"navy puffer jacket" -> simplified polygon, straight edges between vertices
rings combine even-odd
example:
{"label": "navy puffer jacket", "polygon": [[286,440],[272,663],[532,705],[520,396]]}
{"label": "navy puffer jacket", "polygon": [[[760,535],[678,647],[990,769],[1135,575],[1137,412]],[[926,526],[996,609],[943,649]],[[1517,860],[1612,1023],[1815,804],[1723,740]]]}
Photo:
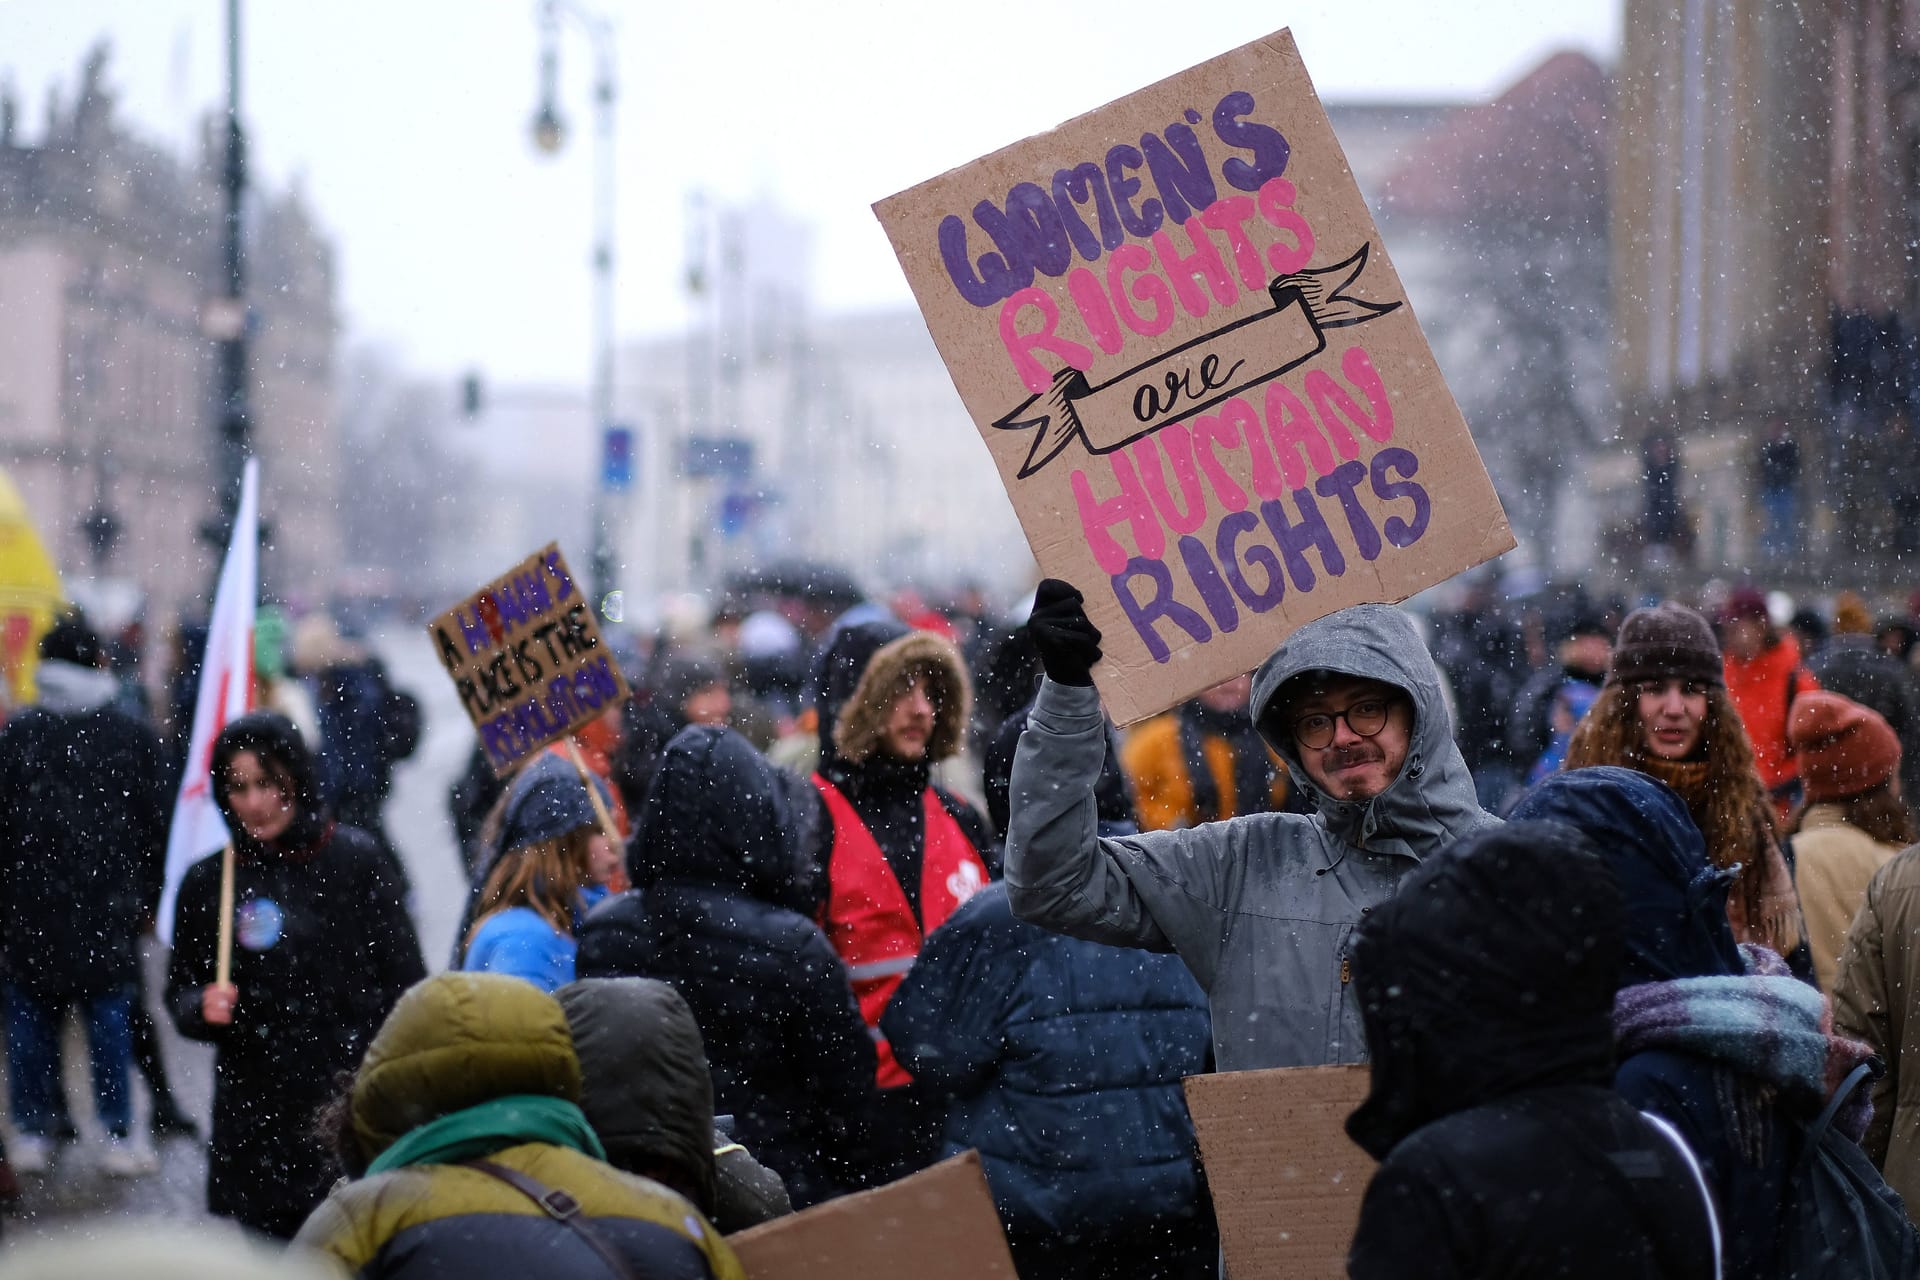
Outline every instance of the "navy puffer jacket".
{"label": "navy puffer jacket", "polygon": [[933,934],[882,1018],[882,1030],[915,1078],[953,1096],[946,1118],[943,1155],[978,1148],[1003,1222],[1012,1233],[1068,1235],[1096,1232],[1150,1218],[1201,1217],[1205,1212],[1192,1127],[1180,1089],[1181,1078],[1206,1070],[1210,1030],[1205,996],[1178,957],[1104,946],[1050,932],[1013,917],[1002,882],[977,893]]}

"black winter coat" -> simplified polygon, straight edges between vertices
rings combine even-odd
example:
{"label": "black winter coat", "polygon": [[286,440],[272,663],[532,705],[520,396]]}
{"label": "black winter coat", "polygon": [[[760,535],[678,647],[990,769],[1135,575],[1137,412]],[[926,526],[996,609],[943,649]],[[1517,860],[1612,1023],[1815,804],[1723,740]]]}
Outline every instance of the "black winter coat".
{"label": "black winter coat", "polygon": [[[1013,917],[1003,883],[994,883],[967,901],[930,938],[882,1017],[882,1027],[900,1060],[919,1081],[947,1095],[943,1155],[979,1149],[999,1212],[1017,1251],[1025,1240],[1076,1237],[1089,1241],[1127,1234],[1135,1276],[1165,1275],[1189,1254],[1211,1259],[1216,1247],[1180,1081],[1207,1069],[1210,1029],[1204,994],[1179,957],[1104,946],[1048,931]],[[1161,1232],[1136,1230],[1157,1221]]]}
{"label": "black winter coat", "polygon": [[667,748],[629,852],[629,873],[637,888],[599,905],[582,928],[576,965],[578,978],[636,976],[664,979],[681,992],[700,1025],[713,1078],[715,1110],[734,1115],[737,1137],[758,1159],[784,1177],[796,1209],[858,1187],[855,1149],[872,1104],[876,1059],[844,966],[815,922],[794,908],[809,899],[807,783],[772,767],[738,733],[697,725],[678,733]]}
{"label": "black winter coat", "polygon": [[[1625,948],[1617,982],[1622,987],[1690,978],[1741,975],[1745,970],[1723,908],[1729,876],[1710,870],[1703,838],[1678,796],[1647,776],[1608,766],[1558,774],[1532,791],[1514,811],[1515,819],[1543,819],[1576,827],[1606,853],[1628,908]],[[1717,1199],[1726,1246],[1724,1274],[1731,1280],[1769,1276],[1789,1173],[1800,1148],[1797,1124],[1755,1082],[1705,1056],[1658,1050],[1635,1054],[1618,1063],[1614,1087],[1629,1103],[1672,1122],[1696,1154]]]}
{"label": "black winter coat", "polygon": [[[8,981],[53,1003],[132,987],[137,977],[137,937],[151,922],[162,888],[169,798],[161,746],[152,729],[103,700],[94,705],[59,712],[40,705],[19,711],[0,731],[0,938]],[[102,693],[110,693],[113,681],[106,673],[73,667],[77,683],[95,678]],[[43,686],[57,664],[43,665]]]}
{"label": "black winter coat", "polygon": [[1624,944],[1624,908],[1605,861],[1574,830],[1541,823],[1511,823],[1427,858],[1355,931],[1351,963],[1372,1062],[1370,1095],[1347,1121],[1349,1136],[1382,1161],[1367,1189],[1349,1257],[1349,1275],[1364,1280],[1406,1276],[1584,1280],[1704,1280],[1714,1274],[1706,1193],[1678,1146],[1609,1089],[1612,1060],[1611,1003]]}
{"label": "black winter coat", "polygon": [[290,1239],[339,1175],[332,1157],[312,1135],[315,1112],[336,1094],[336,1074],[356,1068],[365,1048],[401,994],[425,975],[420,949],[386,853],[363,830],[331,825],[313,850],[236,862],[232,980],[240,993],[230,1025],[210,1026],[201,1016],[202,990],[215,980],[221,858],[216,854],[189,867],[179,892],[166,997],[180,1034],[216,1045],[213,1127],[209,1155],[208,1208],[270,1235]]}

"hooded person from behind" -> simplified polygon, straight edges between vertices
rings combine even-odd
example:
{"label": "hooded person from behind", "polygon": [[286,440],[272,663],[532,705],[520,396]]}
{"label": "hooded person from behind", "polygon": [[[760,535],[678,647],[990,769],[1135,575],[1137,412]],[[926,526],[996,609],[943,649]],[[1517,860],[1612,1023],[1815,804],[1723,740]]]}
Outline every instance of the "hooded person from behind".
{"label": "hooded person from behind", "polygon": [[[1209,995],[1217,1066],[1222,1070],[1361,1062],[1367,1050],[1350,981],[1349,937],[1364,913],[1390,898],[1403,875],[1450,843],[1500,822],[1481,808],[1444,706],[1435,665],[1406,614],[1388,605],[1344,609],[1300,628],[1257,670],[1252,701],[1256,723],[1315,812],[1256,814],[1192,828],[1099,839],[1094,791],[1105,754],[1105,719],[1089,670],[1099,659],[1098,637],[1074,588],[1051,579],[1042,584],[1030,628],[1049,668],[1014,762],[1007,864],[1010,903],[1020,918],[1095,942],[1178,953]],[[1302,744],[1303,728],[1319,747]]]}
{"label": "hooded person from behind", "polygon": [[[1698,1157],[1721,1214],[1728,1277],[1771,1276],[1802,1123],[1811,1119],[1850,1071],[1871,1056],[1867,1045],[1832,1034],[1832,1008],[1814,987],[1790,975],[1777,954],[1762,946],[1737,944],[1724,907],[1733,872],[1711,865],[1701,832],[1674,790],[1636,770],[1595,766],[1553,776],[1532,790],[1512,812],[1513,822],[1549,821],[1575,827],[1606,857],[1627,906],[1626,946],[1618,971],[1615,1003],[1616,1089],[1629,1103],[1671,1122]],[[1835,1127],[1857,1142],[1871,1111],[1862,1089],[1835,1118]]]}
{"label": "hooded person from behind", "polygon": [[1372,1055],[1370,1095],[1347,1121],[1348,1136],[1381,1161],[1366,1191],[1348,1261],[1352,1278],[1533,1276],[1665,1280],[1717,1276],[1717,1243],[1705,1186],[1678,1140],[1613,1093],[1611,1011],[1624,934],[1622,899],[1603,858],[1569,827],[1529,822],[1477,835],[1423,862],[1355,932],[1353,967]]}
{"label": "hooded person from behind", "polygon": [[636,889],[603,902],[583,926],[576,968],[579,978],[650,977],[670,983],[685,999],[705,1036],[716,1109],[734,1115],[738,1139],[759,1159],[782,1176],[797,1208],[857,1188],[852,1153],[871,1102],[875,1056],[843,965],[807,912],[815,898],[806,851],[814,806],[804,782],[773,767],[738,732],[714,726],[690,726],[671,740],[656,776],[629,854],[628,870]]}
{"label": "hooded person from behind", "polygon": [[725,1235],[792,1211],[782,1182],[716,1127],[709,1067],[700,1029],[684,999],[666,982],[641,978],[577,980],[554,993],[565,1012],[582,1072],[581,1106],[615,1167],[662,1183],[689,1199]]}
{"label": "hooded person from behind", "polygon": [[744,1274],[728,1245],[685,1199],[653,1181],[619,1171],[604,1162],[605,1150],[580,1108],[581,1072],[566,1018],[554,998],[521,981],[494,974],[445,973],[418,984],[395,1006],[356,1073],[350,1095],[352,1142],[366,1175],[337,1188],[303,1226],[295,1243],[329,1254],[356,1276],[374,1278],[462,1275],[603,1275],[610,1264],[582,1234],[536,1203],[536,1195],[563,1192],[576,1202],[589,1230],[642,1280],[743,1280]]}

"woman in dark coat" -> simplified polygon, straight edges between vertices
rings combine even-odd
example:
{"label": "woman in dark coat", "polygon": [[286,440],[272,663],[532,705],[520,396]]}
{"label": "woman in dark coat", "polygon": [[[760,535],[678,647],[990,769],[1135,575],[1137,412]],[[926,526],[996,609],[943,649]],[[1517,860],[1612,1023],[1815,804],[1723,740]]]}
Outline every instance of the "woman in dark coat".
{"label": "woman in dark coat", "polygon": [[319,801],[313,759],[293,723],[278,714],[253,713],[231,722],[214,742],[209,773],[235,848],[234,921],[230,985],[215,985],[222,857],[214,854],[188,868],[178,895],[166,1000],[181,1035],[215,1044],[215,1088],[208,1182],[208,1209],[268,1235],[290,1239],[338,1175],[330,1156],[313,1134],[315,1114],[332,1096],[336,1073],[352,1069],[402,991],[425,975],[417,938],[404,906],[391,858],[368,833],[335,823]]}
{"label": "woman in dark coat", "polygon": [[738,1140],[784,1179],[797,1209],[859,1187],[854,1149],[873,1103],[875,1055],[844,967],[807,911],[814,900],[806,852],[817,810],[804,782],[773,767],[740,734],[716,726],[691,726],[672,738],[657,772],[629,854],[628,870],[635,889],[606,901],[589,916],[580,936],[577,977],[647,976],[669,982],[685,997],[705,1038],[718,1112],[734,1115]]}

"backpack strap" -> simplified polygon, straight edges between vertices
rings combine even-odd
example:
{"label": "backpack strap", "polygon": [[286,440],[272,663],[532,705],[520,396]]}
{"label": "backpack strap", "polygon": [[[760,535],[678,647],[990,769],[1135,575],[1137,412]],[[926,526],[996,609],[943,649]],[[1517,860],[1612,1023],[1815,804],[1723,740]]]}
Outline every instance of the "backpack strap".
{"label": "backpack strap", "polygon": [[585,1217],[578,1201],[565,1191],[549,1187],[527,1174],[483,1158],[475,1158],[463,1162],[465,1166],[486,1174],[510,1186],[532,1200],[551,1218],[569,1228],[603,1260],[618,1280],[641,1280],[640,1276],[600,1230]]}
{"label": "backpack strap", "polygon": [[1874,1062],[1871,1058],[1857,1065],[1836,1089],[1816,1119],[1805,1130],[1803,1147],[1793,1175],[1796,1179],[1805,1173],[1839,1110],[1863,1081],[1872,1075]]}

